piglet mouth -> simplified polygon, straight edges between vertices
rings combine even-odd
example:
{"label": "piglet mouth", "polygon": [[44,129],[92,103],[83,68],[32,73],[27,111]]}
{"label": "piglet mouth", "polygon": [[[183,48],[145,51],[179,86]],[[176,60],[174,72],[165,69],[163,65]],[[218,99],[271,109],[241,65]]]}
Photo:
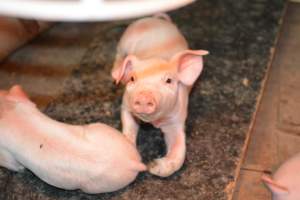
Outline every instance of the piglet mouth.
{"label": "piglet mouth", "polygon": [[141,105],[134,105],[133,108],[135,112],[136,113],[140,115],[145,115],[147,116],[153,114],[156,110],[155,106],[153,105],[155,104],[149,103],[145,106]]}
{"label": "piglet mouth", "polygon": [[133,113],[136,117],[143,121],[148,123],[152,122],[155,117],[156,116],[151,115],[153,114],[138,113]]}
{"label": "piglet mouth", "polygon": [[150,114],[144,113],[138,113],[132,110],[131,113],[137,118],[145,122],[150,123],[151,123],[156,120],[160,118],[161,118],[162,113],[161,113],[158,108],[156,111]]}

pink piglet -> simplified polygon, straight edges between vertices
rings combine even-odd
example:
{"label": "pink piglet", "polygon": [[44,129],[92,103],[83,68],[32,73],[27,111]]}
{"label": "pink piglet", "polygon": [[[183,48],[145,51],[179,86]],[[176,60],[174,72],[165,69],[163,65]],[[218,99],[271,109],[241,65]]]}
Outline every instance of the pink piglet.
{"label": "pink piglet", "polygon": [[60,188],[72,190],[79,189],[88,193],[98,193],[114,191],[124,187],[133,181],[139,172],[146,170],[146,166],[142,162],[139,154],[134,146],[123,135],[113,128],[101,123],[96,123],[82,126],[65,124],[54,120],[39,111],[19,86],[14,86],[8,91],[0,90],[0,165],[14,171],[20,171],[26,168],[31,171],[41,179],[49,184]]}
{"label": "pink piglet", "polygon": [[121,116],[123,128],[123,134],[135,145],[139,126],[135,118],[152,124],[163,131],[167,147],[167,154],[163,157],[155,160],[147,166],[151,174],[163,177],[167,177],[180,169],[185,159],[185,122],[187,115],[187,110],[189,94],[191,88],[201,73],[203,66],[203,56],[208,54],[208,51],[202,50],[189,50],[187,42],[176,26],[166,14],[162,14],[151,17],[143,18],[132,23],[125,31],[119,42],[112,72],[112,76],[117,83],[121,82],[127,85],[123,97]]}

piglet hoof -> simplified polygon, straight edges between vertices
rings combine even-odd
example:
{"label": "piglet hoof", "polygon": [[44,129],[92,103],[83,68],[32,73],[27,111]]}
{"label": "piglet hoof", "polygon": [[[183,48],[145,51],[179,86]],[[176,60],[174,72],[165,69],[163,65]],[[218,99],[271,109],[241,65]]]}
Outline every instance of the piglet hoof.
{"label": "piglet hoof", "polygon": [[148,164],[147,167],[149,172],[154,175],[162,177],[167,177],[171,175],[181,167],[181,164],[178,164],[172,160],[168,159],[167,157],[163,157],[163,158],[156,159]]}

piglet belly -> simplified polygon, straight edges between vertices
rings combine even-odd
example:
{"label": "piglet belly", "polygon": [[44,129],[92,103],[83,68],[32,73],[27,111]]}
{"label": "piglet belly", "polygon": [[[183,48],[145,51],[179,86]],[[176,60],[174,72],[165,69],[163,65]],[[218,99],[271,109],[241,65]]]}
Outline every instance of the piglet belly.
{"label": "piglet belly", "polygon": [[[41,163],[29,164],[31,165],[30,169],[43,180],[54,186],[66,189],[80,189],[88,193],[98,193],[114,191],[124,187],[133,181],[139,172],[140,171],[134,168],[134,162],[139,162],[139,158],[137,157],[133,159],[132,155],[127,155],[126,151],[119,151],[118,143],[112,144],[111,148],[102,148],[106,145],[100,142],[99,144],[90,143],[79,145],[81,146],[76,149],[75,141],[73,144],[69,144],[65,143],[61,145],[65,147],[59,151],[51,150],[52,153],[49,154],[45,147],[46,153],[38,156],[44,156],[48,158]],[[126,146],[125,150],[132,148],[131,146]],[[109,142],[104,139],[105,143]]]}
{"label": "piglet belly", "polygon": [[[48,123],[44,125],[45,132],[40,131],[35,124],[28,121],[17,120],[20,126],[6,126],[11,124],[7,117],[6,125],[5,133],[9,146],[7,147],[15,160],[23,166],[31,171],[42,180],[53,186],[65,189],[80,189],[89,193],[98,193],[114,191],[126,186],[133,181],[139,172],[138,167],[135,168],[135,163],[139,165],[140,159],[139,155],[132,145],[127,142],[120,134],[115,134],[110,131],[102,130],[98,132],[99,137],[96,141],[92,142],[79,137],[80,133],[77,133],[74,128],[70,131],[64,127],[58,132],[59,128],[56,127],[53,131],[53,137],[51,137],[51,127],[47,127]],[[66,137],[57,137],[59,134]],[[85,134],[94,135],[89,132]],[[15,119],[13,124],[17,123]],[[78,126],[78,130],[82,129]]]}

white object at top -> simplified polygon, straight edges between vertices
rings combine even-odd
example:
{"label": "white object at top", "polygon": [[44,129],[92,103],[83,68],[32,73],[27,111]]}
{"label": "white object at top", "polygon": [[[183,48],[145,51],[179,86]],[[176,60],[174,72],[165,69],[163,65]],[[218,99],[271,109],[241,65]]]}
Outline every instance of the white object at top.
{"label": "white object at top", "polygon": [[153,13],[164,12],[178,8],[193,2],[196,0],[0,0],[0,15],[14,17],[43,20],[52,21],[99,21],[108,20],[123,19],[143,16],[153,14]]}

